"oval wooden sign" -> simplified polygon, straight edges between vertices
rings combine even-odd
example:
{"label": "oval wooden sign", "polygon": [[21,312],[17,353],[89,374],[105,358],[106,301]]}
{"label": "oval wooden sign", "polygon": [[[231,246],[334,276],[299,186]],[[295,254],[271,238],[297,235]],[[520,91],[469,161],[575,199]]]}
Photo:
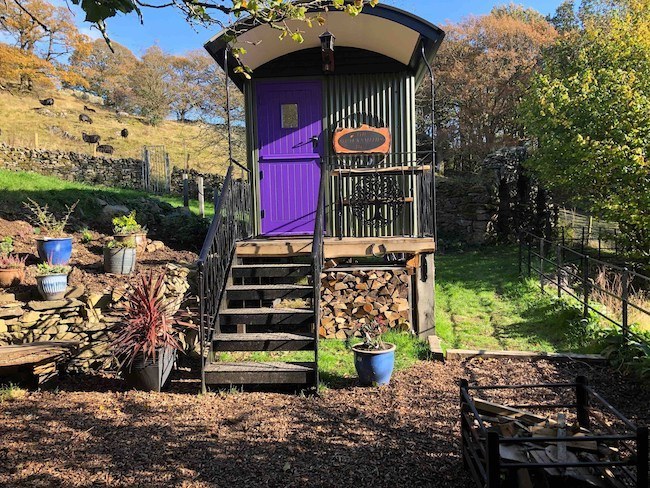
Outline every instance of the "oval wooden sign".
{"label": "oval wooden sign", "polygon": [[390,149],[391,139],[390,130],[387,128],[378,128],[365,125],[358,128],[351,128],[337,129],[334,133],[333,141],[335,153],[340,154],[378,153],[387,154]]}

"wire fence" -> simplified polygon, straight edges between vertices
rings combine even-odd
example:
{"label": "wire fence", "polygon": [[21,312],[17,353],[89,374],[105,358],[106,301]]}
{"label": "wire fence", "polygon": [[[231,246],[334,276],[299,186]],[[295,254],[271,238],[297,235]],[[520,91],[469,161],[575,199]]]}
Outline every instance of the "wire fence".
{"label": "wire fence", "polygon": [[585,318],[592,312],[621,331],[625,337],[631,337],[647,344],[648,340],[632,330],[650,331],[650,278],[630,268],[617,266],[595,258],[564,245],[524,231],[519,237],[519,274],[537,278],[542,292],[552,294],[556,293],[558,298],[567,295],[582,303],[583,314]]}

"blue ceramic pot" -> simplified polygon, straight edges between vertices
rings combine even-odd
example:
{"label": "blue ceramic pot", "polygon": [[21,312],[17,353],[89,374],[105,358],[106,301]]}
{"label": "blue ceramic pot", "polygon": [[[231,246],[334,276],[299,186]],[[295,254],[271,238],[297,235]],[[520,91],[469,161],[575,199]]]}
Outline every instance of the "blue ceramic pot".
{"label": "blue ceramic pot", "polygon": [[376,385],[385,385],[389,383],[394,367],[396,345],[389,343],[384,344],[389,348],[381,350],[372,350],[364,349],[362,345],[356,345],[352,347],[355,357],[355,365],[359,378],[361,384],[365,386]]}
{"label": "blue ceramic pot", "polygon": [[40,259],[45,262],[55,265],[67,265],[70,260],[72,249],[72,237],[55,238],[45,237],[36,238],[37,246],[37,252]]}
{"label": "blue ceramic pot", "polygon": [[36,276],[37,286],[38,290],[44,300],[56,300],[64,298],[67,290],[68,275],[64,273],[62,274],[55,274],[40,276]]}

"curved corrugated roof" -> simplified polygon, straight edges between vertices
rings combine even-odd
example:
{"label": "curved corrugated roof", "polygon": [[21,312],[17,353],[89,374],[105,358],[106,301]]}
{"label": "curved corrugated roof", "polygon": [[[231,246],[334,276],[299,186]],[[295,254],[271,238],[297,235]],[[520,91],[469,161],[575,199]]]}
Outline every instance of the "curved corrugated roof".
{"label": "curved corrugated roof", "polygon": [[[444,36],[444,31],[431,23],[406,11],[388,5],[378,5],[374,7],[366,6],[360,15],[353,17],[341,11],[329,11],[326,15],[327,23],[324,27],[316,24],[311,28],[304,23],[295,22],[295,27],[303,31],[304,43],[299,43],[287,38],[283,40],[279,40],[279,31],[264,24],[257,24],[250,18],[244,19],[236,23],[234,28],[238,35],[235,45],[243,47],[248,51],[241,58],[241,62],[254,70],[259,67],[273,60],[302,50],[320,46],[319,35],[327,28],[336,38],[336,46],[363,49],[381,54],[397,61],[413,71],[420,78],[424,71],[425,67],[421,54],[422,46],[428,61],[432,60]],[[222,31],[207,42],[204,47],[223,68],[226,31]],[[236,65],[236,60],[230,60],[228,70],[231,77],[239,87],[244,83],[243,76],[232,72]]]}

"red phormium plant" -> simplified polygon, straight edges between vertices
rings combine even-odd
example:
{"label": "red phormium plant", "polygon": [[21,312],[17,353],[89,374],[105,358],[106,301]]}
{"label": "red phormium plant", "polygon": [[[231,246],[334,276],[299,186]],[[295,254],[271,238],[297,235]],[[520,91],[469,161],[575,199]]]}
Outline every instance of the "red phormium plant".
{"label": "red phormium plant", "polygon": [[122,366],[126,365],[130,368],[135,360],[140,354],[144,354],[145,359],[154,358],[158,348],[171,347],[180,351],[181,347],[174,333],[172,313],[172,301],[165,298],[164,293],[164,274],[155,275],[151,273],[142,276],[127,297],[126,313],[122,327],[113,342],[114,354]]}

